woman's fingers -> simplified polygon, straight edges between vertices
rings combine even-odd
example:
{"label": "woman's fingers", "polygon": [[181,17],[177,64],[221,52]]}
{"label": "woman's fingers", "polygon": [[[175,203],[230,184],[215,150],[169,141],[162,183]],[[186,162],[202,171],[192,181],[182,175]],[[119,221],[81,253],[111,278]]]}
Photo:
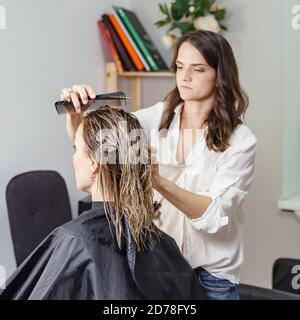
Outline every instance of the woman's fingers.
{"label": "woman's fingers", "polygon": [[158,164],[157,157],[157,148],[152,146],[150,146],[151,160],[151,164]]}
{"label": "woman's fingers", "polygon": [[84,87],[87,92],[88,96],[92,99],[95,99],[96,97],[96,95],[92,87],[91,87],[87,85],[82,86]]}
{"label": "woman's fingers", "polygon": [[71,97],[71,100],[77,113],[80,113],[81,111],[81,104],[77,95],[74,91],[70,93]]}
{"label": "woman's fingers", "polygon": [[85,105],[88,103],[88,94],[84,86],[82,86],[74,85],[72,89],[74,90],[74,91],[78,96],[80,101]]}
{"label": "woman's fingers", "polygon": [[157,157],[153,155],[151,155],[151,164],[153,165],[157,165],[158,163]]}
{"label": "woman's fingers", "polygon": [[70,93],[68,89],[64,88],[61,93],[60,98],[61,101],[66,101],[71,102],[71,97]]}
{"label": "woman's fingers", "polygon": [[96,95],[94,91],[90,86],[84,85],[75,85],[74,84],[73,89],[77,94],[82,102],[82,103],[86,105],[88,102],[88,98],[93,99],[97,96]]}
{"label": "woman's fingers", "polygon": [[151,173],[152,187],[155,189],[159,188],[158,187],[158,182],[160,177],[159,170],[159,164],[157,158],[157,148],[150,146],[149,151],[150,149],[151,157]]}
{"label": "woman's fingers", "polygon": [[158,150],[156,147],[152,146],[150,146],[150,152],[156,154]]}
{"label": "woman's fingers", "polygon": [[71,89],[67,88],[63,89],[61,93],[60,98],[61,101],[65,101],[72,102],[76,110],[79,114],[82,110],[81,106],[83,105],[87,105],[90,97],[90,99],[95,99],[96,95],[94,91],[91,86],[85,85],[74,85]]}

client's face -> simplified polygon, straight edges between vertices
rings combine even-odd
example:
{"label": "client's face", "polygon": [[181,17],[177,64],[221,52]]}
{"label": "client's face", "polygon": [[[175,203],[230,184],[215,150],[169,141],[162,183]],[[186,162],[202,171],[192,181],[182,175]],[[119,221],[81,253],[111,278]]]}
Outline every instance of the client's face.
{"label": "client's face", "polygon": [[73,156],[73,163],[75,171],[76,180],[77,188],[82,191],[91,192],[94,182],[93,177],[95,170],[97,166],[96,162],[91,159],[87,153],[86,146],[83,137],[83,124],[80,124],[76,133],[74,142],[75,146],[75,152]]}

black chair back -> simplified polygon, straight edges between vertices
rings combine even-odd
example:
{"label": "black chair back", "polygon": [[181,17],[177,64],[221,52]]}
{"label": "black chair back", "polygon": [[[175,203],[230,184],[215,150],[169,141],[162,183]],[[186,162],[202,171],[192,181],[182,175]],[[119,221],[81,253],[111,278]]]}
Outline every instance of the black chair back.
{"label": "black chair back", "polygon": [[6,200],[9,220],[13,244],[17,266],[19,266],[23,261],[49,233],[57,227],[71,220],[72,216],[70,202],[68,193],[64,179],[56,171],[32,171],[14,177],[8,184],[6,190]]}
{"label": "black chair back", "polygon": [[239,287],[240,299],[243,300],[300,300],[300,296],[295,294],[273,289],[263,288],[255,286],[243,284],[240,284]]}
{"label": "black chair back", "polygon": [[284,291],[300,295],[300,259],[282,258],[276,260],[273,266],[272,279],[272,287],[275,289]]}

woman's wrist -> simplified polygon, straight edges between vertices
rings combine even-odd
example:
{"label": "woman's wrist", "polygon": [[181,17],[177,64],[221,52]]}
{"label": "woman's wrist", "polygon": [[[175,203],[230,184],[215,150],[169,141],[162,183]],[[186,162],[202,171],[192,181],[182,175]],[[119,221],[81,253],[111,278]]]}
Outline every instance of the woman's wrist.
{"label": "woman's wrist", "polygon": [[153,180],[152,183],[154,189],[159,192],[164,188],[165,178],[163,177],[159,174],[157,174]]}
{"label": "woman's wrist", "polygon": [[67,133],[72,144],[74,141],[75,134],[82,120],[82,115],[80,114],[67,114],[66,117],[66,125]]}

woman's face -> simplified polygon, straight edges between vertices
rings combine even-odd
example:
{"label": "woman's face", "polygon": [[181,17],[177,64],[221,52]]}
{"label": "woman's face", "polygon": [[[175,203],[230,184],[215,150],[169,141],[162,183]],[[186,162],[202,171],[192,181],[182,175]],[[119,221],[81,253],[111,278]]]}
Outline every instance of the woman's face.
{"label": "woman's face", "polygon": [[210,67],[198,49],[188,42],[184,42],[180,47],[178,53],[176,64],[177,68],[176,77],[177,86],[180,94],[181,99],[184,101],[195,101],[204,100],[214,95],[216,87],[216,70]]}
{"label": "woman's face", "polygon": [[94,184],[93,176],[97,168],[97,162],[91,159],[87,153],[86,146],[83,137],[83,124],[81,123],[77,130],[74,141],[75,147],[75,152],[73,156],[73,163],[75,171],[76,180],[77,188],[82,191],[89,192],[91,193],[93,184]]}

